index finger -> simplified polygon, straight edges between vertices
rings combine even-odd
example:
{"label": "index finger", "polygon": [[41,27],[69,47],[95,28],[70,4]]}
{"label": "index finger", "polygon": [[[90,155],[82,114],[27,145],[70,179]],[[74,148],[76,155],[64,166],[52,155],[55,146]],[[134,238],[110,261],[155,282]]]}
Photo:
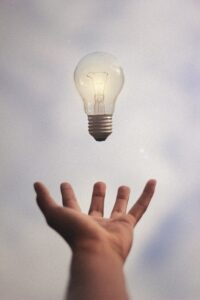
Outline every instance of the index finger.
{"label": "index finger", "polygon": [[156,184],[156,180],[151,179],[151,180],[148,181],[141,195],[137,201],[130,210],[128,214],[130,214],[133,218],[133,225],[135,226],[138,222],[145,212],[153,196],[155,189]]}

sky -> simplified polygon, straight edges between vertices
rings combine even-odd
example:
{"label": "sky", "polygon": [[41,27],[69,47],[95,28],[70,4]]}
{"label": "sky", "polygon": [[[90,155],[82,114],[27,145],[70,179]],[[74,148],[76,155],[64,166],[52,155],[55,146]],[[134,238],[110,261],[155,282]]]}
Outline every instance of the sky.
{"label": "sky", "polygon": [[[125,271],[130,300],[197,300],[200,296],[200,245],[199,234],[200,186],[200,117],[200,2],[196,0],[184,1],[143,0],[139,1],[124,0],[98,1],[94,0],[52,1],[43,0],[27,1],[1,0],[0,5],[0,160],[1,169],[0,178],[0,286],[2,300],[40,299],[45,300],[63,299],[69,274],[71,252],[63,240],[52,230],[48,228],[35,202],[33,182],[40,180],[46,184],[57,201],[61,201],[59,186],[61,182],[68,181],[73,185],[83,211],[87,212],[94,182],[101,180],[107,183],[106,212],[108,216],[114,202],[118,186],[124,184],[131,187],[130,207],[138,197],[146,181],[150,178],[157,178],[157,190],[148,212],[136,228],[134,245],[126,264]],[[104,142],[96,142],[88,133],[87,117],[73,80],[74,70],[79,60],[85,55],[96,51],[108,52],[116,56],[124,71],[125,83],[117,101],[113,121],[113,134]]]}

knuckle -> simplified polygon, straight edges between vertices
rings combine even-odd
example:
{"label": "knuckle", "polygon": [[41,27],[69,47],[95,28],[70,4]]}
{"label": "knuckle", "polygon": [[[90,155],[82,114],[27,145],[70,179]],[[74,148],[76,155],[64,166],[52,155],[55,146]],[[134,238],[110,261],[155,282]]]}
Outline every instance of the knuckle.
{"label": "knuckle", "polygon": [[138,203],[139,206],[144,213],[147,209],[148,205],[147,205],[143,203]]}

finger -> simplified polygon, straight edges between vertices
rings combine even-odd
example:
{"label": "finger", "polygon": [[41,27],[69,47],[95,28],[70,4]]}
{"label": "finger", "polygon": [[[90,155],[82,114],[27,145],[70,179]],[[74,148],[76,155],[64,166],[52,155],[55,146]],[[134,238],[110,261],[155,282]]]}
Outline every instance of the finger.
{"label": "finger", "polygon": [[80,211],[80,207],[79,206],[75,195],[72,186],[70,184],[65,182],[66,183],[62,183],[60,187],[62,196],[63,206],[74,209]]}
{"label": "finger", "polygon": [[93,188],[92,198],[90,207],[89,212],[90,215],[97,216],[103,216],[104,208],[104,202],[106,190],[106,186],[105,183],[101,182],[96,182]]}
{"label": "finger", "polygon": [[149,180],[145,186],[145,187],[141,195],[137,201],[130,210],[129,213],[133,217],[133,225],[135,226],[145,212],[153,196],[155,189],[156,184],[156,180],[152,180],[154,179],[150,180]]}
{"label": "finger", "polygon": [[111,217],[115,217],[115,216],[126,212],[127,207],[130,194],[130,188],[126,186],[123,186],[119,187],[116,200],[111,214]]}
{"label": "finger", "polygon": [[35,184],[34,182],[34,187],[37,197],[36,196],[37,203],[39,207],[45,216],[48,214],[51,208],[56,207],[58,206],[51,196],[50,195],[48,190],[45,186],[45,185],[40,182],[36,182]]}

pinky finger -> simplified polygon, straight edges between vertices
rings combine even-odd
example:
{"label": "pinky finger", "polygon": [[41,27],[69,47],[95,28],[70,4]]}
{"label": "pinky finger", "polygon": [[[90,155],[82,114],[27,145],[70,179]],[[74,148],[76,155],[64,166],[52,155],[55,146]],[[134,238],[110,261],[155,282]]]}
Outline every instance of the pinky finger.
{"label": "pinky finger", "polygon": [[134,221],[133,220],[133,225],[135,226],[143,215],[148,207],[151,200],[153,196],[155,189],[156,184],[156,180],[151,179],[151,180],[148,181],[141,195],[137,201],[130,210],[128,214],[132,216]]}

